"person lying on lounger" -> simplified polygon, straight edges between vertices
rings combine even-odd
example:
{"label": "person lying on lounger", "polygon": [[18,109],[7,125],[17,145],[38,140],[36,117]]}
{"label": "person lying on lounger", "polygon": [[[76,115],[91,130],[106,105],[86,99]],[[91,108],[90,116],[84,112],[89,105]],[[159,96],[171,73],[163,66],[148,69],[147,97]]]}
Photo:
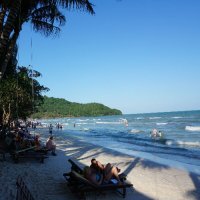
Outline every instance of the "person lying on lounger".
{"label": "person lying on lounger", "polygon": [[91,160],[91,163],[90,168],[95,172],[102,173],[103,174],[104,169],[104,165],[102,164],[94,158]]}
{"label": "person lying on lounger", "polygon": [[109,163],[104,167],[103,172],[104,172],[103,174],[93,170],[92,168],[87,166],[87,167],[84,168],[84,177],[93,183],[97,185],[100,185],[104,183],[108,183],[113,182],[115,184],[121,184],[121,182],[118,175],[118,171],[117,167],[113,166]]}
{"label": "person lying on lounger", "polygon": [[[91,161],[91,163],[90,168],[96,172],[104,174],[104,170],[105,168],[103,164],[99,161],[97,161],[94,157]],[[121,170],[117,167],[116,167],[118,172],[118,174]],[[108,163],[108,164],[112,165],[109,163]]]}

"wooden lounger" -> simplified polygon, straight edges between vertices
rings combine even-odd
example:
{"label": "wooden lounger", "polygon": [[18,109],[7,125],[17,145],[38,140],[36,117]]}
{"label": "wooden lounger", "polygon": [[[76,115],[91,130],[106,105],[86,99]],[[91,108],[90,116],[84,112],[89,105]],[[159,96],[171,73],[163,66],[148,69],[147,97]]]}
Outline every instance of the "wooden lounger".
{"label": "wooden lounger", "polygon": [[35,149],[35,152],[44,153],[46,155],[47,155],[49,151],[52,151],[48,149],[45,147],[39,149]]}
{"label": "wooden lounger", "polygon": [[133,186],[134,185],[127,181],[124,174],[119,175],[120,178],[122,183],[121,185],[111,183],[99,185],[99,186],[94,184],[90,181],[83,177],[83,169],[80,168],[76,163],[71,160],[68,161],[72,164],[71,168],[71,172],[67,173],[64,173],[63,175],[66,179],[68,183],[69,188],[73,191],[79,194],[79,196],[84,197],[87,192],[97,192],[99,193],[110,190],[114,190],[117,191],[124,199],[126,196],[126,188],[133,187]]}
{"label": "wooden lounger", "polygon": [[83,174],[83,169],[82,168],[78,166],[79,165],[70,159],[68,159],[68,163],[69,161],[71,165],[71,171],[74,171],[80,174]]}
{"label": "wooden lounger", "polygon": [[36,147],[32,147],[30,148],[24,149],[17,151],[16,151],[12,153],[12,157],[16,164],[17,162],[18,164],[19,159],[22,158],[32,158],[39,159],[41,163],[43,163],[45,158],[48,158],[48,156],[44,155],[46,154],[41,152],[37,152],[33,149]]}

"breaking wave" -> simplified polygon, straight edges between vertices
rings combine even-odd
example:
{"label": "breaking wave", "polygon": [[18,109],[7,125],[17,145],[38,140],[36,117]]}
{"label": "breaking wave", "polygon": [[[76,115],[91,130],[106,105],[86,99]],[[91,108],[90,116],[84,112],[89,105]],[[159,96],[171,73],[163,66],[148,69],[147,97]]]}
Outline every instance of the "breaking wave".
{"label": "breaking wave", "polygon": [[187,126],[186,125],[185,130],[190,131],[200,131],[200,126]]}

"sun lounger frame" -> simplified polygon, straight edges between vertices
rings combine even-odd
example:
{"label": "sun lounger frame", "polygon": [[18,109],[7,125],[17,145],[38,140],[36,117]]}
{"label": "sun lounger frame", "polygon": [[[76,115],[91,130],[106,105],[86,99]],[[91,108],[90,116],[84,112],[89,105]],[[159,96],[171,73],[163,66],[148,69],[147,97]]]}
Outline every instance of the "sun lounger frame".
{"label": "sun lounger frame", "polygon": [[105,184],[99,185],[99,186],[94,184],[82,176],[83,174],[83,169],[76,164],[75,162],[70,159],[68,160],[71,164],[71,171],[68,173],[64,173],[63,175],[67,181],[68,183],[69,188],[74,192],[78,193],[80,197],[84,197],[85,199],[85,194],[88,192],[92,192],[101,193],[105,191],[113,190],[116,191],[124,198],[126,197],[126,189],[130,187],[133,187],[133,184],[132,184],[125,179],[126,175],[122,173],[119,176],[122,182],[122,184],[121,185],[111,184]]}
{"label": "sun lounger frame", "polygon": [[12,157],[15,163],[18,163],[19,161],[19,159],[24,158],[32,158],[39,159],[41,163],[44,163],[44,159],[49,157],[47,156],[46,155],[46,154],[42,152],[38,152],[33,149],[36,147],[33,147],[29,148],[16,151],[12,153]]}

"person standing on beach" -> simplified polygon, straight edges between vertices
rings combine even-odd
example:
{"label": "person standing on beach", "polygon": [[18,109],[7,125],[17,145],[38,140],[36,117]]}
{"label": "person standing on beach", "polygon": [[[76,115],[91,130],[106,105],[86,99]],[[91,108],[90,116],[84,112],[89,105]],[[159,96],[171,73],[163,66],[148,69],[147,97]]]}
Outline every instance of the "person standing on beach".
{"label": "person standing on beach", "polygon": [[52,136],[52,132],[53,128],[52,124],[50,124],[49,128],[49,132]]}

